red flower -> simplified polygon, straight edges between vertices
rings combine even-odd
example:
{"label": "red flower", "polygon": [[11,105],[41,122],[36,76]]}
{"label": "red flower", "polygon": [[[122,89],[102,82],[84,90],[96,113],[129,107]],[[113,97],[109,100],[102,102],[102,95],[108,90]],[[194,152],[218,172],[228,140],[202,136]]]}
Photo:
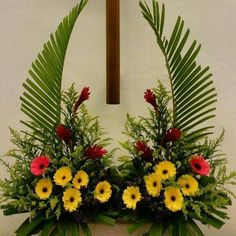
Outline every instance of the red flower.
{"label": "red flower", "polygon": [[72,135],[72,133],[70,129],[64,125],[63,124],[59,124],[56,128],[56,133],[59,139],[63,140],[64,141],[68,144],[71,139]]}
{"label": "red flower", "polygon": [[136,144],[136,149],[140,154],[141,158],[145,161],[151,161],[153,156],[152,155],[153,149],[152,151],[148,145],[147,147],[147,144],[141,141],[137,141]]}
{"label": "red flower", "polygon": [[164,143],[167,142],[171,141],[172,142],[177,141],[179,140],[181,136],[181,132],[180,129],[176,128],[171,128],[168,130],[167,131],[164,138]]}
{"label": "red flower", "polygon": [[42,175],[46,169],[49,165],[50,161],[48,157],[46,156],[39,156],[35,158],[34,158],[30,166],[30,169],[33,175],[34,174],[36,176]]}
{"label": "red flower", "polygon": [[91,159],[95,160],[96,159],[103,158],[101,157],[107,153],[108,152],[104,149],[102,149],[104,148],[97,145],[95,145],[90,147],[85,151],[85,155]]}
{"label": "red flower", "polygon": [[75,114],[78,108],[84,101],[89,99],[90,91],[89,92],[89,87],[84,87],[81,92],[79,99],[77,101],[74,106],[74,112]]}
{"label": "red flower", "polygon": [[146,101],[147,102],[151,104],[158,113],[158,107],[156,101],[156,97],[154,93],[149,89],[148,88],[144,94],[144,97]]}
{"label": "red flower", "polygon": [[209,175],[210,171],[210,167],[209,163],[205,160],[203,156],[199,155],[198,156],[194,156],[192,159],[191,157],[190,164],[194,172],[202,176],[205,176]]}

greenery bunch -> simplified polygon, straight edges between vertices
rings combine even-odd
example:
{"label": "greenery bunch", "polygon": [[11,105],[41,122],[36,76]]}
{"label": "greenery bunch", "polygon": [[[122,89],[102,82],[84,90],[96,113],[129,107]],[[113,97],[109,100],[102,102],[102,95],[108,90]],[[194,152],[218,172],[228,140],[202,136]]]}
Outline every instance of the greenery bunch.
{"label": "greenery bunch", "polygon": [[29,71],[29,78],[22,84],[25,90],[21,98],[21,109],[30,120],[21,122],[28,128],[21,132],[11,129],[11,141],[17,148],[8,152],[5,156],[14,158],[15,162],[11,165],[4,159],[0,160],[9,173],[9,177],[0,181],[1,195],[0,205],[5,215],[24,213],[28,212],[30,215],[18,229],[15,235],[28,236],[39,233],[43,236],[58,235],[80,235],[81,229],[85,236],[91,235],[88,223],[93,222],[113,225],[117,222],[132,222],[127,231],[131,234],[146,223],[151,225],[149,231],[142,235],[161,236],[168,230],[169,234],[175,236],[194,235],[199,236],[204,235],[195,221],[220,228],[228,217],[225,211],[231,203],[231,198],[236,196],[227,188],[227,184],[235,184],[236,172],[226,173],[227,160],[220,150],[224,132],[216,139],[210,139],[214,126],[205,125],[207,121],[214,117],[216,94],[209,68],[200,66],[196,61],[200,48],[195,41],[187,48],[190,29],[184,30],[184,22],[179,16],[170,37],[164,35],[165,15],[165,5],[160,6],[156,0],[152,0],[151,8],[145,1],[139,1],[143,16],[154,31],[158,45],[164,57],[170,81],[170,92],[159,80],[156,88],[146,90],[144,98],[151,106],[148,117],[134,117],[127,115],[126,132],[128,140],[120,144],[130,155],[120,157],[120,165],[114,165],[111,159],[114,153],[105,149],[110,141],[99,124],[97,117],[91,117],[83,103],[90,97],[89,87],[84,87],[79,95],[73,85],[66,91],[62,91],[62,77],[65,57],[70,37],[77,19],[88,0],[80,0],[79,4],[73,8],[69,15],[65,17],[55,33],[50,36],[50,40],[46,43]]}
{"label": "greenery bunch", "polygon": [[[112,217],[115,213],[107,202],[109,199],[112,203],[111,194],[115,192],[116,184],[111,183],[114,173],[111,159],[113,151],[109,152],[104,149],[108,144],[109,139],[103,139],[104,133],[98,122],[97,117],[91,117],[82,103],[78,112],[74,113],[74,104],[80,99],[73,86],[66,92],[62,93],[62,113],[64,116],[64,125],[60,124],[54,131],[57,136],[55,139],[49,139],[43,143],[33,137],[35,133],[22,135],[11,128],[12,139],[10,140],[15,144],[17,148],[8,152],[6,156],[16,158],[13,167],[1,159],[2,164],[6,166],[10,175],[9,179],[0,181],[0,186],[2,190],[1,201],[5,216],[18,213],[30,212],[30,216],[16,232],[16,235],[30,235],[41,231],[41,235],[57,235],[61,231],[61,227],[65,227],[66,232],[71,232],[71,235],[78,235],[80,225],[86,235],[90,235],[89,229],[87,225],[87,221],[101,222],[111,224],[116,223]],[[62,132],[70,130],[70,140],[66,139]],[[40,164],[46,165],[40,174],[34,171],[40,171]],[[71,198],[69,202],[65,201],[66,191]],[[48,164],[41,160],[43,158],[49,160]],[[75,192],[67,192],[68,189]],[[98,191],[104,191],[103,195]],[[42,180],[48,181],[45,184]],[[35,163],[36,167],[31,164]]]}
{"label": "greenery bunch", "polygon": [[[128,136],[128,140],[120,144],[130,153],[130,156],[124,156],[120,158],[121,164],[118,169],[124,177],[123,190],[128,186],[134,186],[139,189],[141,197],[136,203],[136,207],[127,211],[127,203],[121,212],[122,216],[128,219],[136,219],[136,223],[129,228],[130,234],[146,223],[152,224],[148,235],[162,235],[167,229],[170,235],[204,235],[195,222],[196,219],[204,224],[211,225],[219,229],[228,217],[225,211],[231,203],[231,198],[236,196],[224,186],[230,184],[235,184],[236,172],[226,173],[226,166],[227,160],[220,151],[220,146],[223,139],[224,132],[216,140],[211,140],[207,137],[198,137],[195,141],[189,140],[187,132],[182,132],[177,138],[172,132],[172,136],[169,135],[170,130],[179,130],[173,127],[172,118],[172,111],[168,107],[170,99],[170,94],[159,81],[158,87],[152,90],[158,105],[158,112],[154,109],[149,109],[149,118],[143,117],[135,118],[128,115],[125,134]],[[198,159],[202,160],[198,164],[202,165],[202,170],[204,170],[204,166],[207,162],[208,168],[206,173],[196,170],[192,164],[194,159]],[[169,188],[174,188],[174,191],[168,193]],[[168,201],[170,196],[174,197],[173,201]],[[169,139],[164,142],[166,136]],[[142,145],[140,149],[140,142]]]}

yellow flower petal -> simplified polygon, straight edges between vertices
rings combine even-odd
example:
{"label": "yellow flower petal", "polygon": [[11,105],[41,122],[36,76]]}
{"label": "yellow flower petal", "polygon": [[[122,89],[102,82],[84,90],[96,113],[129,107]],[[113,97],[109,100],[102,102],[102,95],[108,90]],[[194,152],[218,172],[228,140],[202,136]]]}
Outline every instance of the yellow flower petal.
{"label": "yellow flower petal", "polygon": [[65,210],[71,212],[75,211],[78,207],[82,201],[81,195],[79,191],[73,188],[69,188],[64,191],[62,200],[63,200]]}
{"label": "yellow flower petal", "polygon": [[35,191],[39,198],[43,200],[47,199],[51,194],[52,192],[52,184],[50,180],[45,178],[43,179],[42,179],[36,184]]}
{"label": "yellow flower petal", "polygon": [[76,189],[80,189],[82,187],[87,187],[89,180],[89,178],[86,172],[82,170],[78,171],[73,180],[73,185]]}
{"label": "yellow flower petal", "polygon": [[159,176],[155,173],[151,173],[153,174],[150,174],[144,177],[144,178],[146,189],[149,195],[151,195],[153,197],[158,197],[160,194],[162,186],[161,184],[161,180]]}
{"label": "yellow flower petal", "polygon": [[123,194],[122,199],[127,208],[135,210],[136,208],[137,203],[141,200],[141,194],[139,190],[139,187],[131,186],[129,187],[128,187],[124,190]]}
{"label": "yellow flower petal", "polygon": [[182,195],[179,189],[175,187],[167,187],[164,193],[164,197],[165,197],[164,201],[165,205],[170,211],[175,212],[181,210],[183,206],[183,202],[184,200]]}
{"label": "yellow flower petal", "polygon": [[174,164],[171,162],[167,161],[163,161],[161,162],[157,165],[154,168],[155,171],[162,180],[165,180],[175,176],[176,172],[176,168]]}
{"label": "yellow flower petal", "polygon": [[194,196],[195,194],[198,190],[198,183],[196,179],[190,175],[185,175],[181,176],[178,180],[178,183],[180,186],[183,194],[187,196]]}
{"label": "yellow flower petal", "polygon": [[63,187],[67,185],[66,184],[70,182],[72,178],[72,174],[70,168],[65,166],[60,168],[59,168],[54,175],[54,182],[58,185]]}
{"label": "yellow flower petal", "polygon": [[96,186],[94,193],[94,198],[101,202],[102,203],[103,203],[109,200],[112,194],[111,186],[109,182],[105,181],[101,182],[99,182]]}

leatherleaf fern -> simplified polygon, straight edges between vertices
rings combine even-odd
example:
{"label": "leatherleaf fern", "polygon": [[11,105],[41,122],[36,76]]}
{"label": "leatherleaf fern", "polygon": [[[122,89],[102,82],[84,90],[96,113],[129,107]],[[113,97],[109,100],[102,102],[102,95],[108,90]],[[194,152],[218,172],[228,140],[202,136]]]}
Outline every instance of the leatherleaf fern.
{"label": "leatherleaf fern", "polygon": [[165,15],[165,6],[163,3],[161,8],[156,0],[152,0],[152,10],[145,1],[140,1],[140,5],[144,17],[150,25],[155,33],[157,42],[164,56],[165,61],[170,81],[173,103],[173,126],[180,128],[184,132],[188,132],[190,137],[196,138],[208,135],[213,126],[205,126],[205,122],[215,116],[213,112],[215,109],[214,104],[216,101],[216,94],[212,79],[212,75],[209,71],[209,67],[203,67],[198,64],[196,60],[201,48],[195,39],[192,43],[190,47],[187,47],[190,30],[185,28],[184,20],[179,16],[170,37],[164,35]]}
{"label": "leatherleaf fern", "polygon": [[27,78],[23,85],[25,90],[20,99],[22,100],[21,109],[30,119],[30,122],[20,121],[29,128],[34,131],[34,136],[37,136],[42,142],[49,137],[55,137],[55,126],[60,123],[61,117],[61,89],[63,70],[64,63],[67,49],[70,37],[75,23],[82,10],[88,1],[89,0],[81,0],[79,4],[75,6],[59,25],[55,33],[50,35],[50,40],[44,44],[42,52],[38,56],[34,63],[32,63],[32,67],[29,71],[29,78]]}

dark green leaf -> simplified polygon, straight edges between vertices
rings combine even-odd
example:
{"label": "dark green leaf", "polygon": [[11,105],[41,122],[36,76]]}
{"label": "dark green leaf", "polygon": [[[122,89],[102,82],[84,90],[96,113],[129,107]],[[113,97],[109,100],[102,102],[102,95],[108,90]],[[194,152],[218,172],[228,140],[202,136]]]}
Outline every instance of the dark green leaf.
{"label": "dark green leaf", "polygon": [[44,217],[42,214],[40,214],[38,215],[30,221],[28,217],[17,230],[16,232],[15,232],[17,236],[27,236],[36,228],[43,222],[45,218]]}

